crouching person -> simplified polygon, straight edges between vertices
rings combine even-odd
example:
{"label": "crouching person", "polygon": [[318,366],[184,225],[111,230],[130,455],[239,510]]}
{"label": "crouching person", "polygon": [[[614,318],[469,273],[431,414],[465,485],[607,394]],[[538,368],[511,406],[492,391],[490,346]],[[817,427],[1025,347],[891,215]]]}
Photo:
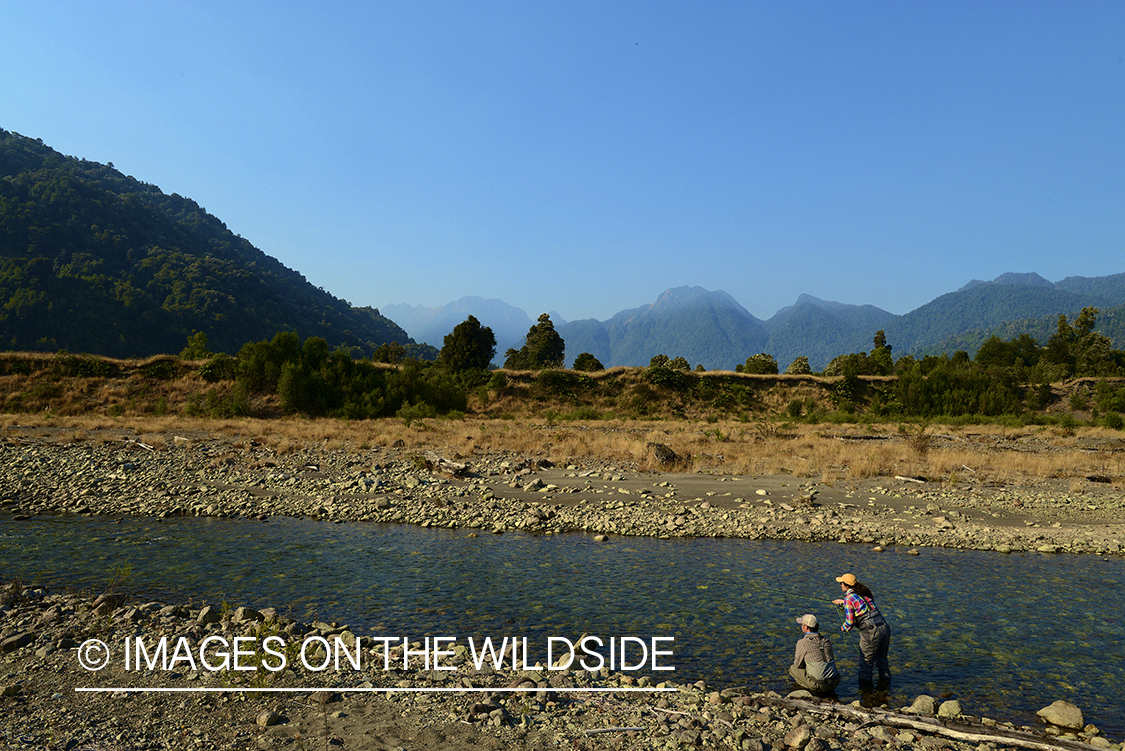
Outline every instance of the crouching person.
{"label": "crouching person", "polygon": [[799,685],[813,693],[828,694],[834,692],[840,681],[840,675],[835,663],[833,649],[829,639],[819,633],[818,619],[813,614],[807,614],[795,620],[801,627],[804,636],[797,642],[794,661],[789,670],[790,675]]}

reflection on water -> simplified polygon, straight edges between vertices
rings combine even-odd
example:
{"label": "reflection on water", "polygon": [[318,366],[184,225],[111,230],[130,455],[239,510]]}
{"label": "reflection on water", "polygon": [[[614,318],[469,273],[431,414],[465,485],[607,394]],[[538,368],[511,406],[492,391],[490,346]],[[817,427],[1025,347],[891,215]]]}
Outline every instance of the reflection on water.
{"label": "reflection on water", "polygon": [[836,631],[841,616],[830,601],[840,594],[833,577],[849,570],[869,584],[892,627],[893,705],[907,705],[918,693],[955,696],[968,713],[1033,725],[1035,711],[1059,698],[1071,701],[1114,738],[1125,734],[1125,692],[1119,679],[1125,656],[1125,560],[1069,556],[1011,555],[936,549],[912,556],[899,549],[877,554],[862,546],[738,540],[618,538],[603,544],[581,535],[551,537],[517,534],[470,536],[470,531],[367,524],[343,525],[279,518],[263,522],[191,518],[156,520],[56,516],[17,522],[0,520],[0,574],[101,591],[117,566],[130,565],[133,587],[154,597],[280,608],[294,618],[339,620],[364,633],[389,636],[528,636],[530,644],[545,644],[547,636],[675,636],[672,679],[788,692],[787,666],[800,633],[793,620],[805,611],[816,614],[832,636],[845,681],[837,692],[843,701],[853,700],[857,636]]}

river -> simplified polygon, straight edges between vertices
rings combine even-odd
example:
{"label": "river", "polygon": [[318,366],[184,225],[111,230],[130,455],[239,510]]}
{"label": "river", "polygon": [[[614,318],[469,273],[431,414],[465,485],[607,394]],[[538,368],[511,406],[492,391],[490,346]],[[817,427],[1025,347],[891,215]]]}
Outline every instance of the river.
{"label": "river", "polygon": [[857,698],[855,661],[858,636],[837,631],[842,618],[830,601],[840,595],[834,576],[851,571],[870,586],[892,629],[891,659],[894,681],[887,699],[892,706],[906,706],[920,693],[958,698],[967,714],[1034,725],[1035,711],[1059,698],[1070,701],[1112,738],[1125,736],[1125,689],[1120,679],[1125,652],[1125,559],[936,549],[871,551],[867,546],[721,539],[614,538],[600,544],[587,535],[539,536],[516,533],[474,536],[471,531],[360,523],[336,524],[303,519],[123,518],[60,515],[0,521],[0,575],[100,593],[119,570],[128,569],[127,589],[166,601],[276,607],[290,618],[347,622],[356,633],[384,636],[528,637],[531,645],[543,645],[549,636],[671,636],[672,656],[661,659],[677,669],[656,678],[786,692],[791,688],[786,671],[801,631],[793,620],[807,611],[817,615],[833,641],[844,680],[837,694],[844,702]]}

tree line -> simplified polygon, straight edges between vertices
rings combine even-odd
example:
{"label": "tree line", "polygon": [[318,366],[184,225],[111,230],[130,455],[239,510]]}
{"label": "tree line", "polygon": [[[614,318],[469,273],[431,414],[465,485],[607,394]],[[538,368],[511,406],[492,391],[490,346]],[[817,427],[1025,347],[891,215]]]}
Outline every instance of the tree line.
{"label": "tree line", "polygon": [[[223,416],[249,415],[255,396],[273,395],[284,413],[357,419],[397,416],[407,420],[464,413],[474,393],[483,401],[508,389],[508,374],[488,369],[496,354],[496,339],[491,329],[471,315],[444,338],[442,349],[392,343],[378,347],[370,358],[356,358],[350,348],[331,349],[322,337],[301,338],[294,332],[280,332],[271,339],[245,344],[235,356],[209,352],[206,333],[195,332],[179,355],[182,361],[202,362],[198,371],[205,380],[228,384],[191,397],[188,414]],[[964,351],[915,359],[910,354],[896,359],[883,331],[876,332],[871,351],[838,356],[820,373],[809,373],[807,358],[798,358],[786,369],[789,374],[835,377],[822,383],[838,416],[865,414],[878,418],[995,417],[1044,409],[1053,398],[1050,383],[1081,376],[1099,379],[1069,404],[1073,410],[1091,411],[1103,424],[1119,428],[1125,405],[1125,387],[1108,379],[1125,375],[1125,352],[1112,349],[1109,340],[1093,330],[1098,311],[1088,307],[1072,321],[1060,315],[1055,332],[1043,346],[1025,333],[1006,341],[993,336],[972,359]],[[708,413],[742,415],[762,409],[761,392],[772,382],[711,378],[681,356],[656,355],[627,394],[614,379],[593,379],[581,372],[604,369],[590,353],[579,354],[574,371],[562,370],[566,345],[545,313],[529,330],[522,347],[506,351],[505,370],[536,370],[533,393],[581,405],[599,394],[615,397],[627,412],[643,416],[668,404],[673,414],[683,414],[691,404]],[[780,374],[777,362],[766,353],[750,355],[739,370],[748,374]],[[789,419],[824,419],[824,408],[807,400],[790,404],[784,412]]]}

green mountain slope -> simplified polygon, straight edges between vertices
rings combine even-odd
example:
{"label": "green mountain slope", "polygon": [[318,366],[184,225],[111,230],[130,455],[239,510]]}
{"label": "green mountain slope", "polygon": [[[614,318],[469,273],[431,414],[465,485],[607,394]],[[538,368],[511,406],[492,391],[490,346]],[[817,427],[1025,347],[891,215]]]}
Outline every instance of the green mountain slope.
{"label": "green mountain slope", "polygon": [[859,306],[821,300],[810,295],[802,294],[795,305],[780,310],[764,324],[771,336],[766,351],[774,356],[783,370],[796,358],[805,355],[814,370],[819,370],[839,354],[870,350],[875,332],[886,329],[900,317],[871,305]]}
{"label": "green mountain slope", "polygon": [[995,283],[983,283],[943,295],[901,317],[886,328],[886,335],[896,354],[918,352],[970,331],[993,328],[1014,320],[1048,317],[1057,318],[1058,314],[1074,315],[1085,306],[1108,307],[1114,303],[1102,298],[1041,286],[1018,286]]}
{"label": "green mountain slope", "polygon": [[[567,353],[571,358],[584,351],[591,352],[606,365],[648,365],[654,355],[683,356],[693,364],[701,364],[707,369],[732,369],[750,355],[763,351],[769,336],[760,322],[725,292],[687,286],[667,290],[651,305],[622,311],[601,324],[594,320],[578,321],[560,327],[559,333],[567,343]],[[607,342],[609,358],[602,358]]]}
{"label": "green mountain slope", "polygon": [[[916,351],[916,356],[935,355],[963,350],[974,358],[982,343],[994,335],[1006,342],[1016,338],[1021,334],[1029,334],[1043,347],[1057,329],[1058,315],[1048,315],[1043,317],[1008,321],[988,329],[974,329],[946,339],[939,343]],[[1100,310],[1094,330],[1108,337],[1113,349],[1125,349],[1125,304],[1112,308]],[[1073,324],[1074,315],[1068,317]]]}
{"label": "green mountain slope", "polygon": [[212,351],[235,352],[246,342],[268,339],[281,330],[294,330],[303,338],[320,335],[333,346],[371,348],[387,342],[412,343],[407,333],[377,312],[355,310],[251,245],[190,199],[164,192],[105,165],[62,155],[37,140],[0,129],[0,347],[8,349],[73,350],[124,358],[179,351],[193,331],[206,332]]}

